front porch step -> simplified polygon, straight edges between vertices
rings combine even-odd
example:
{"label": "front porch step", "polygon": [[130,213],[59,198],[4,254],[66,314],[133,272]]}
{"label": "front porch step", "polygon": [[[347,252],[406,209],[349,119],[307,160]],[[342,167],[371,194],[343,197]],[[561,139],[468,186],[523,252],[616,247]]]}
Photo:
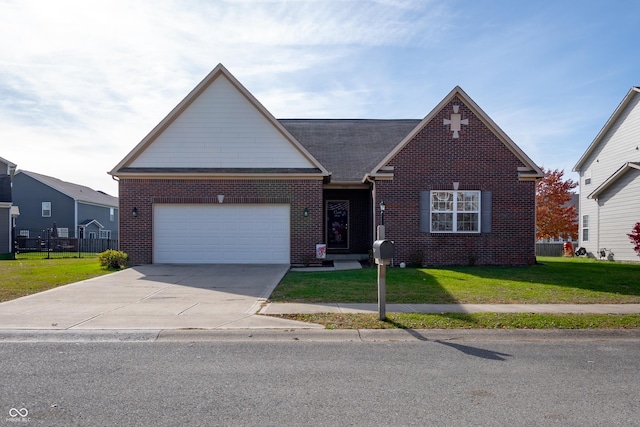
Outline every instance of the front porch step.
{"label": "front porch step", "polygon": [[334,270],[349,270],[360,269],[362,268],[361,264],[357,261],[335,261],[333,262],[334,266]]}
{"label": "front porch step", "polygon": [[326,256],[326,260],[334,261],[351,261],[368,260],[369,258],[369,254],[331,254],[329,252]]}

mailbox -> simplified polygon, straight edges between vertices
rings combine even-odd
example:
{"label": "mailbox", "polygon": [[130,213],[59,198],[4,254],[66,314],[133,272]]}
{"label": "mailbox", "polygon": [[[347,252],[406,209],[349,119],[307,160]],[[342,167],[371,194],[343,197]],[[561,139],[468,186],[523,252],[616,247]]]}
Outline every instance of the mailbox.
{"label": "mailbox", "polygon": [[377,264],[381,264],[386,265],[390,264],[390,260],[394,257],[394,246],[392,241],[384,239],[385,240],[376,240],[373,244],[373,256]]}

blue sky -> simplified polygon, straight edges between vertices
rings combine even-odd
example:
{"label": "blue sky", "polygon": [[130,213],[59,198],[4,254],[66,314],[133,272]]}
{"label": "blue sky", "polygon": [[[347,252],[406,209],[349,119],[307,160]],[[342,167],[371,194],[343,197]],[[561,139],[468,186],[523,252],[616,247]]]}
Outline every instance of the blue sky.
{"label": "blue sky", "polygon": [[345,0],[132,1],[0,0],[0,141],[0,156],[25,169],[117,194],[117,183],[107,174],[213,67],[222,62],[276,118],[423,118],[457,84],[539,165],[565,170],[565,177],[578,178],[570,171],[631,87],[640,85],[640,55],[636,52],[640,35],[640,2],[633,0],[572,1],[406,0],[353,1]]}

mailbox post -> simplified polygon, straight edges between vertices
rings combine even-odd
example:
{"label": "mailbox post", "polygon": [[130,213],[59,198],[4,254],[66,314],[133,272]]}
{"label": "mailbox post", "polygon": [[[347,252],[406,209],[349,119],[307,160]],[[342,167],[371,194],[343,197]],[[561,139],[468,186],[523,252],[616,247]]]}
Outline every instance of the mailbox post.
{"label": "mailbox post", "polygon": [[373,245],[373,256],[378,267],[378,300],[379,320],[386,320],[386,265],[390,265],[390,261],[394,256],[394,246],[392,240],[383,239],[375,241]]}

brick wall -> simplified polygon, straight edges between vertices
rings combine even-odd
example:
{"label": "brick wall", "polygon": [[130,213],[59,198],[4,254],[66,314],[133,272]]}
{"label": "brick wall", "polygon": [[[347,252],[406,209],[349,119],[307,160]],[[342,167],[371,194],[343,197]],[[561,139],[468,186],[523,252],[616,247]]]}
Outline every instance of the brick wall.
{"label": "brick wall", "polygon": [[[152,263],[153,209],[154,203],[218,203],[217,194],[224,194],[224,204],[286,203],[290,205],[291,245],[291,264],[303,264],[315,261],[315,244],[323,242],[322,180],[273,180],[265,179],[243,180],[221,179],[217,180],[203,179],[132,179],[124,178],[119,181],[120,225],[120,249],[129,254],[131,263],[135,265]],[[131,214],[134,207],[138,209],[135,219]],[[302,213],[306,207],[310,214],[306,217]]]}
{"label": "brick wall", "polygon": [[[419,251],[423,251],[423,265],[529,265],[535,262],[535,183],[518,181],[517,168],[524,166],[494,134],[456,97],[410,142],[388,163],[395,168],[394,181],[379,181],[376,185],[377,199],[386,203],[385,221],[386,237],[395,241],[396,254],[395,263],[408,262]],[[420,232],[420,192],[440,189],[453,190],[453,182],[459,182],[459,190],[492,191],[492,228],[490,233],[470,234],[444,234]],[[469,119],[469,125],[463,125],[458,139],[454,139],[448,126],[443,125],[443,119],[450,119],[454,104],[459,105],[462,119]]]}

